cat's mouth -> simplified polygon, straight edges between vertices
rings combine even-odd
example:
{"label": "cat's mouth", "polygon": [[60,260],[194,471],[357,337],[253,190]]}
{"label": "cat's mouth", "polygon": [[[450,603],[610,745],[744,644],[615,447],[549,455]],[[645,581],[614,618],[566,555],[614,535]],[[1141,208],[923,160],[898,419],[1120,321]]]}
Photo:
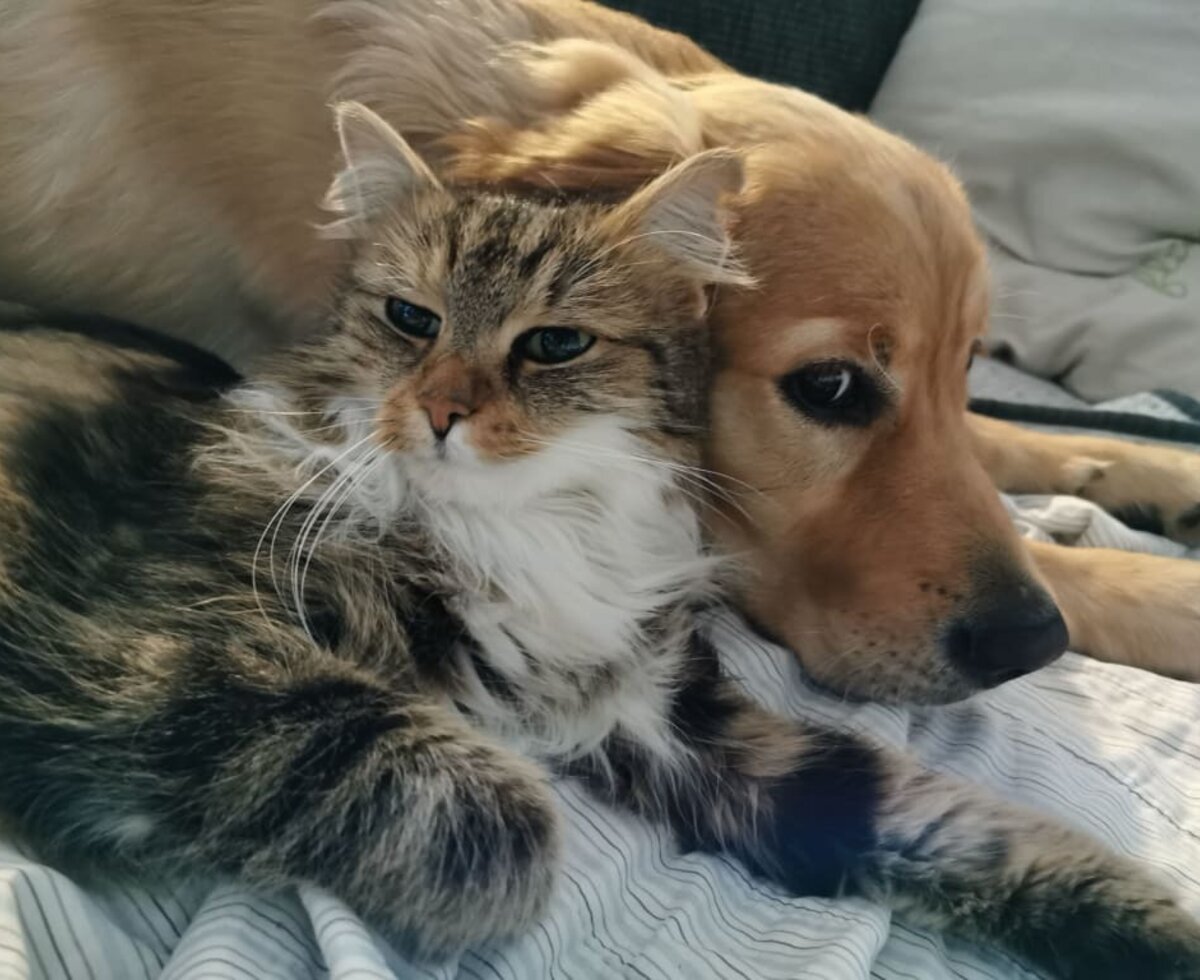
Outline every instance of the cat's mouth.
{"label": "cat's mouth", "polygon": [[466,425],[461,423],[443,435],[430,434],[426,441],[410,452],[411,458],[420,463],[446,466],[479,464],[481,460],[477,450],[467,441]]}
{"label": "cat's mouth", "polygon": [[504,464],[511,461],[486,457],[461,437],[457,438],[431,439],[403,454],[402,466],[410,478],[424,491],[439,497],[473,496],[500,476],[507,468]]}

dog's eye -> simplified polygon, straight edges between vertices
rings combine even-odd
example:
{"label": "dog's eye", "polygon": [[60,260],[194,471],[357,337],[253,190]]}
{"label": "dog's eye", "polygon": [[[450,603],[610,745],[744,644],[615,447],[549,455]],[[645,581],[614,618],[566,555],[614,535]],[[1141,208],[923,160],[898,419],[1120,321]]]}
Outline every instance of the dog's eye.
{"label": "dog's eye", "polygon": [[791,405],[816,421],[830,425],[867,425],[877,416],[884,400],[877,386],[855,363],[843,361],[825,361],[807,365],[783,377],[780,382],[781,391]]}
{"label": "dog's eye", "polygon": [[521,336],[516,343],[517,352],[526,359],[545,365],[560,364],[580,356],[593,346],[596,338],[592,335],[575,329],[560,327],[548,327],[531,330]]}
{"label": "dog's eye", "polygon": [[434,339],[440,331],[441,317],[429,310],[397,297],[389,297],[386,302],[385,313],[388,320],[397,330],[407,335],[421,339]]}

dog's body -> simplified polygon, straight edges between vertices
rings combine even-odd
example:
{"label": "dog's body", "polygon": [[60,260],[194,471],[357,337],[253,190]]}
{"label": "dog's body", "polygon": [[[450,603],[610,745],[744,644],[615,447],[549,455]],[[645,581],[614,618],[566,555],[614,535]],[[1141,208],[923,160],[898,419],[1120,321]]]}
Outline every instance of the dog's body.
{"label": "dog's body", "polygon": [[[235,0],[178,5],[165,0],[37,0],[0,0],[0,172],[7,183],[0,195],[0,276],[3,298],[46,308],[89,310],[152,326],[211,348],[242,368],[255,354],[306,334],[318,318],[342,255],[335,242],[315,242],[311,227],[325,218],[318,205],[338,153],[327,106],[339,72],[355,52],[372,63],[355,23],[390,7],[423,24],[423,39],[408,37],[419,57],[405,71],[423,83],[401,108],[410,142],[428,155],[429,141],[446,134],[466,105],[483,114],[516,112],[520,95],[494,86],[483,62],[509,43],[542,41],[577,32],[628,39],[633,50],[653,44],[657,34],[636,20],[598,8],[536,0],[477,4],[442,7],[433,2],[329,3],[324,0]],[[683,41],[665,50],[666,66],[695,71],[719,64]],[[438,13],[458,21],[428,19]]]}
{"label": "dog's body", "polygon": [[[752,619],[796,649],[814,675],[843,690],[869,697],[945,700],[1038,666],[1061,650],[1061,624],[992,489],[1081,493],[1110,508],[1153,507],[1169,531],[1186,540],[1200,535],[1200,459],[1185,453],[1033,434],[964,414],[966,361],[988,318],[985,261],[963,196],[948,171],[908,144],[809,95],[738,76],[684,38],[578,0],[232,0],[178,6],[160,0],[0,0],[0,223],[0,280],[7,299],[118,315],[185,337],[245,365],[259,351],[305,333],[319,315],[342,258],[337,242],[314,243],[311,227],[336,151],[324,104],[336,93],[371,103],[447,173],[462,179],[577,189],[626,190],[706,145],[743,147],[750,182],[733,208],[735,233],[758,287],[719,293],[713,312],[725,360],[715,391],[711,462],[738,500],[714,513],[711,527],[751,570],[740,596]],[[1076,647],[1097,656],[1200,679],[1200,571],[1185,562],[1039,546],[1032,551],[1041,578],[1058,601]],[[814,384],[842,398],[842,383],[859,400],[824,419],[802,403]]]}

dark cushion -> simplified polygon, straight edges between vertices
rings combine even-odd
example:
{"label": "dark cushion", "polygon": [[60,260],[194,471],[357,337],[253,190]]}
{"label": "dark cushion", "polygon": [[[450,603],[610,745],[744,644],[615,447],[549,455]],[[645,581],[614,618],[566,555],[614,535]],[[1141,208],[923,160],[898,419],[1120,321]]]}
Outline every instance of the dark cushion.
{"label": "dark cushion", "polygon": [[826,98],[849,110],[866,111],[903,36],[914,16],[920,0],[604,0],[610,6],[636,14],[656,25],[685,34],[733,67],[752,76],[796,86]]}

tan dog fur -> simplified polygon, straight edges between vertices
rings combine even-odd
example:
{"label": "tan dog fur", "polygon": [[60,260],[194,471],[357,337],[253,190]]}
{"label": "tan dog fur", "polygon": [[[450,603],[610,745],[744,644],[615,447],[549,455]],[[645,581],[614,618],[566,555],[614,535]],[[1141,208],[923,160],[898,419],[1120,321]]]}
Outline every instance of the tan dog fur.
{"label": "tan dog fur", "polygon": [[[10,231],[0,243],[0,279],[9,299],[117,314],[195,340],[244,365],[257,351],[312,327],[341,257],[338,246],[311,234],[335,151],[325,103],[336,94],[369,101],[445,172],[460,179],[596,190],[630,190],[684,155],[715,145],[744,150],[748,188],[733,204],[734,236],[758,286],[716,294],[712,313],[724,359],[714,390],[711,463],[737,501],[714,514],[713,529],[747,564],[742,602],[753,619],[794,648],[814,675],[836,687],[871,697],[939,700],[969,693],[944,664],[939,637],[1001,577],[1016,582],[1033,561],[1011,527],[993,489],[1082,492],[1107,507],[1157,507],[1177,537],[1197,536],[1185,517],[1200,499],[1200,465],[1194,455],[1107,441],[1045,437],[965,414],[967,359],[988,318],[984,255],[964,197],[950,171],[903,141],[802,92],[738,76],[685,39],[578,0],[349,0],[331,5],[293,0],[241,0],[180,6],[158,0],[0,0],[0,219]],[[1193,564],[1038,546],[1036,568],[1064,611],[1076,649],[1200,680],[1200,573]],[[831,429],[806,422],[779,396],[778,379],[802,363],[836,356],[857,362],[891,392],[889,409],[866,430]]]}

